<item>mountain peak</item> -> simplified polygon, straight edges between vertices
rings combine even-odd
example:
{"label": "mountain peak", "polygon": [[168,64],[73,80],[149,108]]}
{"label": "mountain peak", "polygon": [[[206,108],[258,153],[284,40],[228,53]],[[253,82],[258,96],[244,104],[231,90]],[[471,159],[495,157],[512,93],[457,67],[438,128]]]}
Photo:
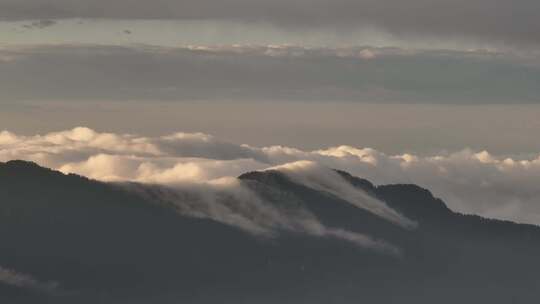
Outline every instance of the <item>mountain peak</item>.
{"label": "mountain peak", "polygon": [[244,180],[251,180],[256,181],[267,184],[268,183],[280,183],[289,182],[288,177],[283,173],[277,170],[266,170],[262,171],[252,171],[241,174],[237,179]]}
{"label": "mountain peak", "polygon": [[43,169],[47,169],[45,168],[40,166],[36,163],[31,161],[19,160],[9,160],[11,161],[4,162],[0,162],[0,168],[11,169],[39,169],[37,168]]}
{"label": "mountain peak", "polygon": [[414,184],[392,184],[390,185],[382,185],[377,187],[377,194],[390,204],[393,207],[407,215],[413,218],[424,218],[436,220],[438,219],[445,218],[454,214],[441,199],[434,197],[430,191]]}

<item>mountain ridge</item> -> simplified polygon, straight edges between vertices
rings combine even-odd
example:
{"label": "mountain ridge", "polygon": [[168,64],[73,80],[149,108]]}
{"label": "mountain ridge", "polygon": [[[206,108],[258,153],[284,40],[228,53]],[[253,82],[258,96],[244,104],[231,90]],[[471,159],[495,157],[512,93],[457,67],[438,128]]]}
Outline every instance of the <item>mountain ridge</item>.
{"label": "mountain ridge", "polygon": [[[76,175],[68,175],[24,161],[11,161],[0,165],[0,269],[8,269],[22,277],[30,278],[38,283],[13,285],[13,278],[0,276],[0,301],[19,304],[46,303],[222,303],[356,303],[361,300],[370,303],[454,303],[458,301],[500,303],[534,301],[540,282],[536,277],[540,269],[536,260],[540,252],[540,227],[487,219],[453,212],[427,190],[413,185],[390,185],[376,186],[367,181],[339,171],[339,175],[419,223],[417,230],[404,229],[350,204],[339,197],[301,184],[276,171],[252,172],[238,176],[241,183],[270,203],[289,208],[299,206],[314,214],[323,225],[369,235],[386,240],[402,249],[403,255],[397,258],[355,246],[347,241],[325,236],[320,237],[279,230],[279,236],[261,237],[212,219],[183,215],[157,201],[142,197],[116,184],[107,184]],[[45,294],[31,286],[59,286]]]}

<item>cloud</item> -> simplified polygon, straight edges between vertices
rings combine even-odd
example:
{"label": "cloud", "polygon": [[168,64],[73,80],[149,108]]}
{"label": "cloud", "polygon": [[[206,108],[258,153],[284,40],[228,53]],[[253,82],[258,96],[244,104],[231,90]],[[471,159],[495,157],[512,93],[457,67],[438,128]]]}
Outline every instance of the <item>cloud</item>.
{"label": "cloud", "polygon": [[49,293],[55,293],[59,285],[57,282],[49,281],[41,281],[37,279],[30,275],[17,272],[13,270],[0,266],[0,285],[1,283],[16,287],[29,289],[40,292]]}
{"label": "cloud", "polygon": [[327,29],[352,30],[365,27],[376,28],[393,34],[426,37],[444,36],[449,38],[460,36],[489,41],[501,41],[505,43],[536,44],[540,43],[540,39],[537,34],[540,30],[540,4],[535,0],[500,1],[484,0],[438,0],[434,1],[414,0],[406,1],[374,0],[254,0],[189,1],[158,0],[150,2],[144,2],[136,0],[115,0],[111,1],[99,0],[0,0],[0,19],[15,20],[63,18],[149,19],[204,20],[220,20],[242,22],[262,22],[290,30]]}
{"label": "cloud", "polygon": [[225,160],[216,160],[200,158],[180,157],[167,157],[161,158],[113,155],[107,154],[97,154],[89,157],[85,160],[78,162],[67,163],[57,168],[64,172],[75,172],[96,179],[107,181],[124,181],[129,180],[148,183],[169,184],[169,185],[182,183],[186,181],[206,181],[232,175],[239,175],[247,170],[255,170],[264,168],[265,164],[249,159]]}
{"label": "cloud", "polygon": [[[178,212],[185,215],[210,219],[240,228],[257,235],[274,236],[282,230],[322,237],[339,238],[359,246],[380,250],[397,255],[400,250],[381,240],[375,240],[366,235],[337,228],[323,226],[313,214],[293,204],[283,210],[265,201],[234,177],[245,172],[268,167],[269,160],[264,153],[253,148],[220,141],[209,135],[197,133],[180,133],[152,138],[123,134],[101,133],[80,126],[71,130],[27,137],[15,135],[6,131],[0,134],[0,161],[14,158],[31,160],[67,173],[76,173],[104,181],[133,181],[145,184],[124,184],[127,188],[145,196],[160,200],[168,205],[173,205]],[[362,203],[354,204],[399,225],[409,227],[410,222],[382,203],[352,188],[340,186],[345,180],[332,181],[326,175],[332,174],[332,170],[319,168],[317,172],[295,172],[295,176],[305,176],[311,179],[299,182],[322,181],[313,177],[319,173],[325,175],[323,182],[316,185],[330,185],[321,189],[339,195],[345,192],[344,200],[362,200]]]}
{"label": "cloud", "polygon": [[279,204],[273,204],[265,200],[236,178],[228,177],[206,182],[186,181],[182,183],[177,183],[173,186],[164,186],[145,184],[122,184],[125,188],[154,201],[158,201],[174,207],[178,213],[188,216],[210,219],[239,228],[254,235],[270,238],[277,237],[283,231],[319,237],[337,238],[363,248],[367,248],[393,255],[400,255],[400,249],[382,240],[378,240],[361,233],[325,226],[312,213],[295,203],[294,198],[290,197]]}
{"label": "cloud", "polygon": [[363,191],[356,188],[346,181],[335,171],[320,165],[312,161],[298,161],[266,169],[269,170],[275,170],[284,173],[300,184],[335,195],[352,204],[360,208],[368,211],[405,228],[415,228],[416,224],[389,207],[384,203],[370,196]]}
{"label": "cloud", "polygon": [[29,29],[41,29],[55,25],[57,23],[55,20],[43,19],[42,20],[34,21],[28,24],[24,24],[23,27]]}
{"label": "cloud", "polygon": [[429,156],[409,154],[388,155],[375,149],[354,147],[345,145],[310,151],[281,146],[259,147],[229,143],[204,134],[196,133],[178,133],[171,135],[148,137],[129,134],[102,133],[86,128],[76,128],[71,130],[31,136],[23,136],[5,131],[0,132],[0,160],[25,159],[66,172],[72,172],[107,181],[132,181],[173,186],[196,182],[207,183],[226,177],[235,177],[247,171],[267,169],[273,167],[293,175],[303,183],[314,188],[323,190],[356,203],[396,222],[401,220],[382,206],[370,201],[362,194],[356,193],[341,183],[336,183],[335,177],[323,168],[340,169],[368,179],[377,184],[400,183],[414,183],[426,188],[442,199],[455,211],[540,225],[540,188],[540,154],[527,156],[501,157],[485,151],[466,150]]}
{"label": "cloud", "polygon": [[540,191],[537,186],[540,179],[540,155],[535,155],[520,159],[495,156],[485,151],[478,152],[467,149],[458,152],[429,156],[412,155],[407,153],[399,155],[387,155],[375,149],[340,146],[326,149],[307,152],[278,148],[264,148],[273,160],[284,162],[299,159],[308,159],[335,168],[347,171],[354,175],[364,177],[377,184],[398,183],[414,183],[431,190],[436,196],[440,197],[455,211],[482,215],[487,217],[511,220],[525,223],[540,224]]}
{"label": "cloud", "polygon": [[376,58],[376,53],[375,53],[369,49],[363,49],[365,50],[361,50],[358,54],[359,57],[363,59],[372,59]]}
{"label": "cloud", "polygon": [[0,50],[0,87],[3,97],[0,102],[36,100],[40,101],[67,100],[78,102],[89,100],[167,100],[174,101],[199,100],[224,101],[237,100],[262,101],[328,101],[416,103],[538,103],[540,70],[538,58],[523,58],[507,54],[485,51],[410,50],[395,48],[353,47],[331,48],[312,48],[283,45],[252,46],[246,45],[163,47],[134,46],[130,47],[88,45],[84,46],[57,45],[55,46],[7,47]]}
{"label": "cloud", "polygon": [[[79,172],[93,178],[105,180],[126,180],[168,182],[182,181],[186,178],[195,178],[208,179],[229,175],[234,167],[239,175],[247,168],[256,169],[268,161],[264,154],[245,146],[241,146],[221,141],[209,135],[198,133],[179,133],[156,137],[145,137],[126,134],[100,133],[88,128],[78,127],[70,130],[33,136],[19,136],[6,131],[0,132],[0,160],[20,158],[31,160],[47,166],[65,171]],[[177,175],[175,171],[184,171],[186,175]]]}

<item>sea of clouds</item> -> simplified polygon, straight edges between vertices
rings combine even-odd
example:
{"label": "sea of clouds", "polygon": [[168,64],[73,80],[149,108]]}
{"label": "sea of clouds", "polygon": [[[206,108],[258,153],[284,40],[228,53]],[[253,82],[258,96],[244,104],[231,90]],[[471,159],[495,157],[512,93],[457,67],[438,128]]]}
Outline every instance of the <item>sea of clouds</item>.
{"label": "sea of clouds", "polygon": [[5,131],[0,132],[0,161],[19,159],[28,160],[67,173],[74,173],[104,181],[129,181],[170,186],[190,185],[221,185],[230,183],[230,179],[248,171],[261,170],[273,168],[293,176],[309,186],[341,196],[350,201],[362,202],[362,207],[403,226],[411,225],[378,202],[371,202],[339,184],[331,184],[330,168],[340,169],[370,180],[376,184],[401,183],[414,183],[427,188],[447,203],[455,211],[540,225],[540,155],[526,159],[495,156],[486,151],[473,151],[469,149],[440,155],[422,156],[409,154],[389,155],[373,149],[353,147],[344,145],[311,151],[282,146],[256,147],[225,142],[210,135],[199,133],[180,133],[151,137],[128,134],[102,133],[81,126],[73,129],[41,135],[25,136]]}

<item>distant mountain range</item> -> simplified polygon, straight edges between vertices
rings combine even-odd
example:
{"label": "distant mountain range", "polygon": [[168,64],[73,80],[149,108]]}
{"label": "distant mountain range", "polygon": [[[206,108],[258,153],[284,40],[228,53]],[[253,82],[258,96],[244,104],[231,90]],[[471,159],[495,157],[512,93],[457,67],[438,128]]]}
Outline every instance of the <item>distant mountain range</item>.
{"label": "distant mountain range", "polygon": [[[179,192],[165,186],[103,183],[75,175],[67,175],[24,161],[0,162],[0,303],[130,303],[194,303],[299,304],[338,303],[536,303],[540,295],[540,227],[454,213],[427,190],[414,185],[388,185],[378,186],[342,171],[335,171],[349,186],[384,204],[415,223],[416,227],[404,227],[357,206],[336,194],[303,184],[276,170],[244,173],[237,181],[260,199],[258,207],[269,214],[285,214],[295,220],[281,223],[266,221],[264,211],[255,222],[230,212],[223,216],[211,203],[202,210],[191,192]],[[222,201],[227,210],[252,210],[252,205],[239,205],[235,195],[213,198]],[[379,244],[386,244],[397,252],[366,245],[362,235]],[[185,199],[189,204],[171,204]],[[264,227],[275,227],[267,234]]]}

